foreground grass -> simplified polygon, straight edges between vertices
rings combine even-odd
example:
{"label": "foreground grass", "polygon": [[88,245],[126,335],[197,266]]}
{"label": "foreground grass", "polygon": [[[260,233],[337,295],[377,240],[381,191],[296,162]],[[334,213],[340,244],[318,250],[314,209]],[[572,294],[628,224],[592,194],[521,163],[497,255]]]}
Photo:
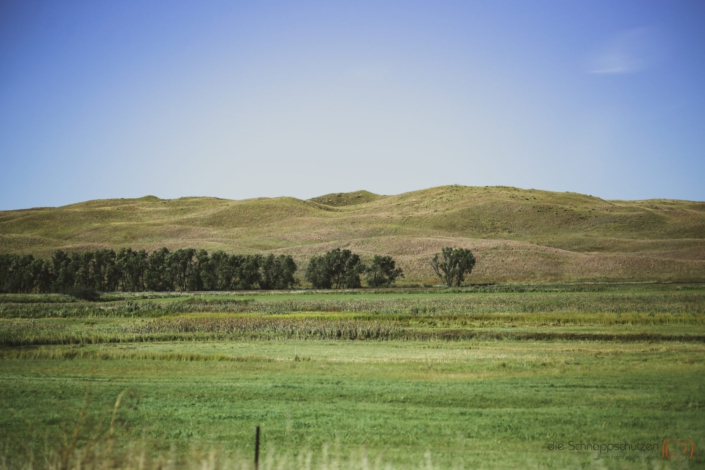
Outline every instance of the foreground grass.
{"label": "foreground grass", "polygon": [[[705,465],[702,398],[705,387],[705,295],[699,286],[639,286],[590,292],[580,291],[466,293],[386,293],[298,294],[157,296],[145,295],[86,304],[57,296],[6,297],[0,308],[0,468],[251,468],[254,426],[263,428],[263,469],[482,468],[701,468]],[[662,459],[660,445],[664,438],[693,439],[696,451],[692,461],[673,462]],[[645,443],[656,449],[633,451],[568,450],[570,441],[596,444]],[[550,443],[564,443],[563,451],[548,450]]]}
{"label": "foreground grass", "polygon": [[[517,342],[289,342],[173,343],[97,346],[78,348],[98,355],[71,360],[48,359],[71,347],[47,347],[33,359],[6,359],[0,362],[0,398],[10,411],[2,413],[0,426],[9,464],[22,459],[32,442],[35,458],[41,458],[44,436],[57,440],[71,433],[87,391],[90,400],[82,438],[86,442],[102,418],[106,422],[118,394],[129,389],[119,410],[116,438],[119,442],[139,442],[149,450],[149,458],[174,452],[174,460],[187,459],[193,449],[218,449],[225,456],[250,455],[254,425],[264,429],[264,453],[270,448],[292,457],[309,452],[320,462],[323,446],[340,447],[344,459],[363,449],[372,461],[378,458],[399,468],[418,467],[429,456],[438,469],[463,464],[468,468],[519,468],[530,462],[550,469],[579,464],[591,469],[597,458],[620,457],[621,464],[632,465],[660,457],[660,452],[614,452],[602,455],[588,451],[550,452],[546,446],[552,442],[657,442],[670,436],[693,438],[697,450],[704,444],[702,394],[705,383],[705,346],[679,343],[666,345],[632,344]],[[179,353],[207,357],[218,354],[242,359],[225,362],[179,360]],[[702,455],[697,453],[690,469],[703,465]]]}

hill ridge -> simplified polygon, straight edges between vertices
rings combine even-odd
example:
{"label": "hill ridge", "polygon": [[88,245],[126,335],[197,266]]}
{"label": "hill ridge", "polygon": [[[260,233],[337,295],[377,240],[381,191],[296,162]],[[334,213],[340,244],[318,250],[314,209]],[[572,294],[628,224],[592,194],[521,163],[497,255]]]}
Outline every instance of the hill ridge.
{"label": "hill ridge", "polygon": [[306,200],[287,196],[234,200],[206,197],[163,199],[151,195],[140,198],[91,200],[59,207],[0,211],[0,252],[31,253],[37,256],[49,256],[54,249],[75,250],[128,247],[151,250],[164,246],[173,249],[186,246],[245,253],[289,252],[304,264],[309,256],[336,246],[353,245],[365,257],[376,253],[397,256],[410,282],[431,282],[433,275],[426,260],[446,241],[478,251],[478,264],[473,278],[484,281],[565,280],[705,280],[705,202],[662,199],[628,201],[607,200],[571,192],[556,192],[500,186],[480,187],[449,185],[384,196],[365,191],[333,193]]}

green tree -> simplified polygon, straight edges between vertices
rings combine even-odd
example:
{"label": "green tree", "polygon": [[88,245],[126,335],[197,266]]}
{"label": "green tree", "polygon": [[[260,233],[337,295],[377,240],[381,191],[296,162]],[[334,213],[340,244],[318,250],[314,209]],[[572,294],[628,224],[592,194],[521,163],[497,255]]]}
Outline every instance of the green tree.
{"label": "green tree", "polygon": [[116,254],[116,265],[121,275],[121,289],[124,291],[131,291],[136,292],[144,290],[144,280],[147,267],[147,262],[148,256],[145,250],[134,251],[130,248],[123,248]]}
{"label": "green tree", "polygon": [[28,293],[32,292],[35,288],[35,277],[36,271],[34,268],[35,264],[35,260],[32,255],[27,255],[21,256],[12,254],[8,256],[6,265],[7,271],[5,275],[5,285],[4,289],[9,292]]}
{"label": "green tree", "polygon": [[332,286],[332,276],[330,272],[330,268],[325,261],[324,256],[315,256],[310,259],[305,275],[305,279],[313,285],[313,287],[320,289],[330,289]]}
{"label": "green tree", "polygon": [[358,255],[354,254],[349,250],[334,249],[318,257],[312,257],[306,272],[305,277],[314,287],[326,289],[333,288],[357,288],[361,286],[360,275],[366,271],[366,267],[361,261]]}
{"label": "green tree", "polygon": [[12,262],[12,254],[0,254],[0,292],[9,292],[10,275],[10,270]]}
{"label": "green tree", "polygon": [[260,267],[263,257],[260,255],[249,255],[241,257],[241,262],[237,271],[237,282],[235,288],[243,290],[250,290],[255,288],[255,286],[259,284],[261,278]]}
{"label": "green tree", "polygon": [[168,258],[168,264],[173,280],[174,288],[181,291],[185,291],[189,290],[189,279],[191,278],[194,265],[194,256],[197,250],[190,248],[186,249],[179,249],[171,253]]}
{"label": "green tree", "polygon": [[77,254],[77,263],[76,261],[77,268],[74,283],[75,287],[82,287],[86,288],[91,287],[93,260],[94,262],[94,252],[90,251]]}
{"label": "green tree", "polygon": [[397,278],[404,277],[403,270],[400,268],[396,268],[396,264],[394,260],[391,256],[383,256],[375,255],[371,265],[368,269],[366,275],[367,284],[371,287],[389,287],[395,282]]}
{"label": "green tree", "polygon": [[67,254],[61,250],[57,250],[53,253],[51,262],[52,264],[52,270],[55,276],[52,285],[51,290],[55,292],[64,292],[73,287],[74,283],[74,274],[71,265],[71,260],[68,254]]}
{"label": "green tree", "polygon": [[36,291],[44,293],[50,291],[52,280],[52,274],[49,267],[49,263],[46,261],[41,259],[37,259],[32,262],[31,268],[33,280]]}
{"label": "green tree", "polygon": [[215,260],[214,260],[217,252],[209,257],[208,256],[204,259],[199,259],[199,274],[201,281],[202,289],[210,291],[215,290],[219,290],[217,279],[216,270],[217,265]]}
{"label": "green tree", "polygon": [[452,287],[453,285],[460,286],[465,279],[465,275],[469,275],[474,267],[476,262],[475,257],[469,249],[446,247],[440,253],[436,253],[431,261],[431,266],[436,274],[447,287]]}
{"label": "green tree", "polygon": [[147,258],[147,269],[145,275],[145,279],[146,289],[150,291],[168,291],[173,290],[173,283],[170,274],[168,261],[170,253],[168,249],[164,247],[159,250],[152,251]]}
{"label": "green tree", "polygon": [[196,252],[195,257],[187,281],[188,290],[193,291],[201,291],[205,289],[203,278],[203,274],[209,270],[210,259],[206,250],[201,249]]}
{"label": "green tree", "polygon": [[[216,251],[211,256],[211,264],[215,278],[214,285],[216,290],[229,290],[235,288],[237,281],[238,271],[243,258],[236,255],[229,255],[222,251]],[[210,275],[210,272],[205,275]]]}
{"label": "green tree", "polygon": [[276,256],[271,254],[263,259],[260,267],[262,275],[259,282],[261,289],[286,289],[291,287],[297,283],[294,275],[297,270],[297,266],[293,259],[290,255],[282,255]]}

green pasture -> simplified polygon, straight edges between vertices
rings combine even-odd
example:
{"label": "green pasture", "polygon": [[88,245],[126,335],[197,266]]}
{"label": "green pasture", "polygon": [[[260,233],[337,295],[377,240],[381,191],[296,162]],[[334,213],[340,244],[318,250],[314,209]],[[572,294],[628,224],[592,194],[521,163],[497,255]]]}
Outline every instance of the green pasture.
{"label": "green pasture", "polygon": [[[705,436],[703,398],[705,387],[705,293],[700,286],[638,286],[595,292],[561,292],[316,294],[312,303],[293,294],[247,295],[254,302],[234,304],[220,294],[165,297],[162,302],[190,305],[193,309],[134,309],[131,316],[113,314],[131,300],[120,299],[89,304],[65,298],[3,298],[0,314],[0,468],[78,468],[143,468],[252,468],[254,427],[262,426],[262,469],[357,469],[668,468],[704,468]],[[691,439],[695,445],[694,459],[680,462],[663,459],[660,446],[664,439]],[[579,444],[647,444],[653,448],[638,450],[569,450]],[[56,316],[46,312],[67,308],[87,315]],[[550,444],[563,444],[563,450],[550,450]],[[418,310],[426,302],[437,310]],[[353,310],[335,310],[346,305]]]}
{"label": "green pasture", "polygon": [[[703,345],[585,344],[493,342],[443,343],[393,342],[290,342],[109,345],[108,349],[125,348],[162,353],[187,352],[241,356],[242,361],[224,362],[160,360],[3,360],[0,377],[2,402],[13,410],[3,413],[0,424],[9,457],[33,441],[39,447],[45,437],[68,440],[87,393],[90,415],[85,421],[87,435],[108,422],[114,400],[122,390],[130,390],[119,412],[118,439],[139,442],[155,454],[176,447],[179,458],[186,458],[193,449],[218,449],[221,454],[251,455],[254,425],[264,429],[264,452],[275,448],[277,456],[313,451],[318,462],[323,445],[338,446],[343,456],[365,450],[372,460],[379,458],[400,468],[419,467],[429,451],[435,469],[463,464],[467,468],[517,468],[530,464],[559,469],[569,465],[593,469],[597,458],[619,457],[636,468],[661,452],[565,452],[561,454],[546,449],[550,442],[656,442],[673,435],[694,438],[697,448],[704,444],[702,400],[705,366]],[[689,468],[696,468],[704,462],[699,455]]]}

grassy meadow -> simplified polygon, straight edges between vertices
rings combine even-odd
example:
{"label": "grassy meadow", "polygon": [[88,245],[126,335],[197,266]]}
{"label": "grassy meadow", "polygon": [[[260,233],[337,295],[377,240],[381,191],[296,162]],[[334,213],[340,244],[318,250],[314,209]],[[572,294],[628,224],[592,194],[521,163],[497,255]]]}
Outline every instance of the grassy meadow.
{"label": "grassy meadow", "polygon": [[[628,468],[700,468],[705,467],[703,393],[705,386],[705,286],[695,284],[516,284],[447,289],[403,289],[339,291],[105,294],[99,302],[85,302],[63,295],[0,295],[0,468],[253,468],[254,426],[262,426],[262,469]],[[692,439],[696,448],[693,460],[673,461],[661,457],[661,442],[665,439]],[[599,449],[599,444],[645,444],[640,450]],[[596,451],[578,446],[597,443]]]}
{"label": "grassy meadow", "polygon": [[49,257],[54,250],[75,251],[128,247],[150,251],[166,246],[171,250],[188,247],[242,254],[291,254],[303,272],[310,257],[340,247],[359,253],[366,262],[375,254],[392,255],[405,272],[407,285],[432,285],[438,283],[427,261],[445,245],[472,249],[478,261],[473,276],[475,282],[671,281],[705,282],[705,202],[671,200],[611,201],[585,195],[503,187],[445,186],[384,197],[364,191],[326,195],[306,201],[288,197],[248,199],[239,201],[200,197],[165,200],[152,196],[136,199],[95,200],[61,207],[0,211],[0,252]]}

